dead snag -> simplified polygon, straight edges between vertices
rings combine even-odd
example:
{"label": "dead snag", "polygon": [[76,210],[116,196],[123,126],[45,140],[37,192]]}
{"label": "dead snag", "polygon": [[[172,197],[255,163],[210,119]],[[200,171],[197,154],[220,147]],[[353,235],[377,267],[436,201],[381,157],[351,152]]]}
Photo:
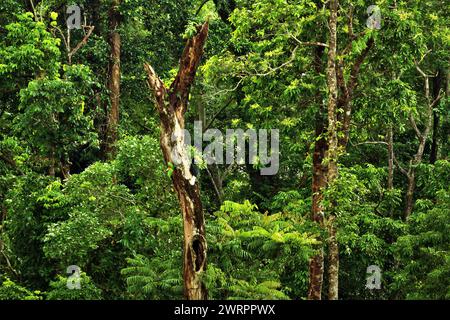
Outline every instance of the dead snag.
{"label": "dead snag", "polygon": [[184,291],[185,298],[189,300],[200,300],[207,299],[207,291],[205,286],[202,282],[201,277],[206,268],[206,255],[207,249],[204,219],[199,187],[197,179],[190,171],[191,161],[185,144],[183,131],[185,127],[184,116],[187,110],[188,101],[190,88],[194,81],[195,75],[202,55],[208,32],[208,24],[207,22],[197,29],[197,34],[192,38],[188,40],[181,57],[177,76],[169,88],[166,87],[149,64],[144,64],[148,75],[148,85],[154,93],[155,102],[160,118],[161,131],[160,144],[165,161],[174,165],[175,169],[172,176],[172,181],[178,197],[183,218],[184,231],[183,254],[183,269]]}

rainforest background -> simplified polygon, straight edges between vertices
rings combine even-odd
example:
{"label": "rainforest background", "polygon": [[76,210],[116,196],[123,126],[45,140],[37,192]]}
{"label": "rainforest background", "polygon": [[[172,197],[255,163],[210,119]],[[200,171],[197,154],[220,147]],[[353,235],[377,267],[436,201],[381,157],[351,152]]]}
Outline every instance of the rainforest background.
{"label": "rainforest background", "polygon": [[[318,0],[2,0],[0,4],[0,299],[359,299],[450,299],[450,164],[449,160],[450,4],[444,0]],[[204,129],[280,129],[280,169],[275,176],[261,176],[260,165],[218,165],[202,162],[190,173],[168,161],[159,135],[172,128],[175,119],[190,131],[195,121],[202,121]],[[69,5],[81,8],[81,29],[68,29]],[[367,267],[378,266],[381,276],[379,289],[369,287]],[[80,277],[80,289],[68,288],[75,275]],[[197,178],[194,186],[182,182],[189,173]],[[157,88],[165,88],[168,100],[161,100]],[[164,117],[164,110],[175,110],[176,117]],[[78,266],[74,276],[67,273],[69,266]],[[379,18],[379,26],[367,22]]]}

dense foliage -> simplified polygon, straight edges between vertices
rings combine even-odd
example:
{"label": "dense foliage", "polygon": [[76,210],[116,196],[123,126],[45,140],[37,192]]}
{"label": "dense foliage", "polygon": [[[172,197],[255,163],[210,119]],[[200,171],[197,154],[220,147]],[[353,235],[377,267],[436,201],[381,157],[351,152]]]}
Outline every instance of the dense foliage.
{"label": "dense foliage", "polygon": [[[183,220],[173,183],[174,164],[164,162],[159,143],[160,122],[142,64],[149,61],[166,85],[174,81],[185,41],[195,35],[198,25],[209,20],[209,32],[205,51],[189,96],[186,126],[191,132],[199,119],[207,129],[280,129],[280,171],[274,176],[261,176],[258,164],[200,164],[198,176],[205,219],[208,259],[204,280],[210,299],[307,299],[311,258],[331,246],[329,225],[312,220],[315,145],[327,134],[318,131],[318,124],[326,122],[329,95],[326,71],[329,36],[329,1],[317,0],[83,0],[77,1],[2,0],[0,4],[0,300],[125,299],[183,299],[182,249]],[[338,150],[339,175],[325,187],[321,201],[326,216],[335,217],[336,239],[339,246],[339,299],[450,299],[450,95],[450,8],[446,0],[376,1],[339,1],[337,24],[337,75],[340,95],[358,78],[348,104],[337,105],[337,126],[343,126],[348,106],[352,105],[348,144]],[[120,115],[113,149],[106,144],[110,140],[111,94],[113,31],[120,33]],[[82,5],[82,28],[68,31],[66,5]],[[381,272],[381,289],[367,289],[367,267],[377,265]],[[375,3],[381,11],[381,28],[367,28],[367,8]],[[79,266],[80,291],[69,288],[68,266]],[[118,26],[112,31],[113,12],[119,12]],[[324,272],[324,298],[330,275]],[[325,269],[333,264],[325,258]]]}

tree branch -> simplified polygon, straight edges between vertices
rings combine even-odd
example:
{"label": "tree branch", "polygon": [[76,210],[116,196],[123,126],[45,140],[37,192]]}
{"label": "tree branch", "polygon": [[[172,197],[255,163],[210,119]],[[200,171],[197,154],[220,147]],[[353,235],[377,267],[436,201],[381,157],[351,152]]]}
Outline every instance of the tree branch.
{"label": "tree branch", "polygon": [[[163,100],[167,90],[164,84],[160,78],[158,76],[150,64],[146,63],[145,62],[144,67],[148,76],[147,83],[151,91],[153,91],[156,100]],[[156,105],[159,106],[159,104]]]}
{"label": "tree branch", "polygon": [[78,43],[76,47],[71,50],[68,54],[69,60],[69,64],[71,64],[71,59],[73,55],[75,55],[78,50],[82,47],[87,44],[87,41],[92,33],[95,27],[94,26],[90,26],[87,28],[89,28],[87,33],[82,40]]}
{"label": "tree branch", "polygon": [[400,170],[405,176],[409,177],[409,172],[407,171],[401,166],[396,157],[394,153],[393,155],[393,159],[397,166]]}
{"label": "tree branch", "polygon": [[212,124],[219,114],[223,112],[223,110],[224,110],[232,103],[233,99],[232,97],[227,103],[216,112],[208,123],[203,130],[203,132],[204,132],[210,128]]}
{"label": "tree branch", "polygon": [[423,139],[423,135],[422,134],[418,128],[417,124],[416,123],[413,115],[411,111],[409,114],[409,119],[412,126],[418,139],[421,140]]}
{"label": "tree branch", "polygon": [[328,47],[328,44],[320,42],[312,42],[306,41],[308,42],[301,41],[296,37],[292,34],[289,34],[290,37],[295,40],[298,44],[302,45],[313,46],[317,46]]}
{"label": "tree branch", "polygon": [[350,78],[346,85],[343,75],[343,68],[339,63],[337,68],[336,68],[338,80],[338,83],[341,82],[340,86],[343,91],[344,96],[339,99],[339,107],[343,107],[344,111],[343,120],[342,130],[344,134],[342,138],[339,139],[339,146],[345,146],[348,142],[349,136],[351,115],[352,111],[351,100],[353,99],[354,91],[358,83],[358,78],[360,71],[361,67],[367,56],[374,44],[373,38],[370,38],[365,49],[361,53],[353,64],[351,70],[350,74]]}
{"label": "tree branch", "polygon": [[178,73],[169,90],[170,92],[170,98],[171,104],[175,106],[176,110],[182,114],[186,113],[187,107],[187,102],[189,94],[189,90],[194,81],[194,78],[204,50],[204,47],[208,33],[209,25],[208,21],[197,29],[197,34],[188,40],[185,47],[180,60],[180,65]]}
{"label": "tree branch", "polygon": [[200,13],[201,9],[205,6],[203,5],[207,5],[205,4],[211,0],[204,0],[196,11],[195,16],[196,16]]}

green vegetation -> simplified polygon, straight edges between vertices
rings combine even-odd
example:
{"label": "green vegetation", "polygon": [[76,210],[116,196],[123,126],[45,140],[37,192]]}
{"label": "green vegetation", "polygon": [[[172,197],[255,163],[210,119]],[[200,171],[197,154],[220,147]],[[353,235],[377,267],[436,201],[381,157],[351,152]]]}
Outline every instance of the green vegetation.
{"label": "green vegetation", "polygon": [[[450,8],[445,0],[376,1],[324,0],[61,0],[2,0],[0,4],[0,300],[202,299],[450,299]],[[179,127],[194,132],[194,121],[201,121],[204,129],[279,129],[279,169],[276,175],[260,175],[261,164],[211,164],[203,159],[196,167],[175,163],[169,151],[202,157],[195,149],[159,140]],[[66,6],[76,4],[81,7],[81,28],[68,30]],[[381,288],[367,289],[368,266],[378,266],[381,271]],[[377,5],[381,15],[379,28],[367,26],[369,5]],[[66,286],[74,276],[66,273],[68,266],[79,266],[80,290]]]}

